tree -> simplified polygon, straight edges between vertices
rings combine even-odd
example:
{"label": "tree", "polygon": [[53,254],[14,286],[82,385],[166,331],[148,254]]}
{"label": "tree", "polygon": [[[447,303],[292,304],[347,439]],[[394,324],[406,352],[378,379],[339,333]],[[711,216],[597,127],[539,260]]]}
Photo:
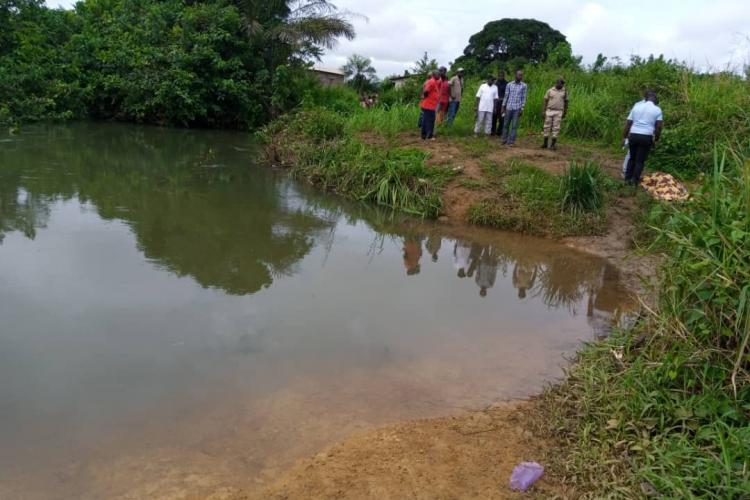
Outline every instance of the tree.
{"label": "tree", "polygon": [[413,74],[422,78],[426,78],[428,74],[433,71],[438,69],[438,64],[435,58],[429,58],[428,53],[424,52],[423,56],[415,62],[411,70]]}
{"label": "tree", "polygon": [[326,0],[233,0],[243,17],[247,33],[252,38],[261,38],[266,46],[270,46],[270,50],[266,51],[268,56],[297,57],[303,60],[320,59],[323,51],[334,47],[338,38],[342,37],[352,40],[355,36],[355,30],[350,20],[351,14],[339,11],[336,6]]}
{"label": "tree", "polygon": [[561,42],[552,50],[547,54],[547,63],[553,67],[571,69],[580,69],[582,57],[573,55],[571,45],[566,42]]}
{"label": "tree", "polygon": [[372,66],[371,59],[357,54],[354,54],[348,58],[347,62],[341,69],[345,75],[349,85],[353,87],[360,94],[366,91],[372,90],[375,85],[377,77],[375,68]]}
{"label": "tree", "polygon": [[487,23],[481,31],[471,36],[462,56],[455,61],[453,66],[462,66],[476,70],[484,71],[491,65],[495,63],[507,63],[512,61],[517,65],[530,62],[535,63],[543,61],[551,51],[561,43],[567,43],[565,36],[545,23],[532,19],[511,19],[507,18]]}
{"label": "tree", "polygon": [[335,44],[337,37],[353,38],[355,32],[347,14],[325,0],[89,0],[77,2],[73,11],[47,9],[43,0],[0,0],[0,125],[22,121],[89,117],[170,125],[245,128],[256,127],[297,105],[312,82],[307,64]]}
{"label": "tree", "polygon": [[604,69],[605,69],[608,58],[601,53],[600,52],[597,56],[596,60],[590,69],[594,72],[598,72]]}

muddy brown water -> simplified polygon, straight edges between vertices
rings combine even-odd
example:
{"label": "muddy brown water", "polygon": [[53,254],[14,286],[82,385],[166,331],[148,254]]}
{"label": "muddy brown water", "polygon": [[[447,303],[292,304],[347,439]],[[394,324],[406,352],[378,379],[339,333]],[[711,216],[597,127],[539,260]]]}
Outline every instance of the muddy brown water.
{"label": "muddy brown water", "polygon": [[354,432],[405,419],[446,415],[532,394],[561,375],[565,357],[585,341],[606,333],[608,323],[628,305],[615,269],[600,260],[542,239],[464,229],[458,237],[445,227],[312,191],[269,167],[255,164],[257,148],[248,134],[87,123],[27,128],[15,135],[0,135],[0,498],[185,498],[263,483],[302,457]]}

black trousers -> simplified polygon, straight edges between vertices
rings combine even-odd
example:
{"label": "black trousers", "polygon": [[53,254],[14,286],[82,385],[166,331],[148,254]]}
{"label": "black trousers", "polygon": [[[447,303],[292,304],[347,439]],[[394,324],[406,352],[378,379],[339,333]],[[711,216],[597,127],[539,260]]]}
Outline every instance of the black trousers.
{"label": "black trousers", "polygon": [[629,143],[630,157],[627,167],[624,181],[637,185],[640,183],[641,176],[644,166],[653,143],[653,139],[651,135],[637,134],[630,134],[628,138]]}
{"label": "black trousers", "polygon": [[501,113],[501,109],[497,109],[493,114],[492,120],[491,135],[502,135],[503,125],[504,120]]}
{"label": "black trousers", "polygon": [[421,130],[421,135],[422,139],[429,139],[433,137],[434,127],[436,116],[436,110],[422,109],[423,114]]}

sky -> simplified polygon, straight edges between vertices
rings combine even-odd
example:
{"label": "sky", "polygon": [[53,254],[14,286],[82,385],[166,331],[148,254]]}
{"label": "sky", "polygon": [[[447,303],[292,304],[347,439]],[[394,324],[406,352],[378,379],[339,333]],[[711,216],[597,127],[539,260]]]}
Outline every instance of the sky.
{"label": "sky", "polygon": [[[533,18],[546,22],[566,36],[575,54],[583,56],[583,63],[591,64],[599,52],[611,58],[617,55],[627,62],[631,54],[646,56],[653,53],[687,62],[700,69],[737,69],[750,62],[750,2],[746,0],[602,0],[598,1],[568,0],[331,0],[340,9],[360,15],[353,18],[358,35],[354,41],[343,40],[324,56],[319,66],[333,68],[341,67],[350,55],[356,53],[370,58],[380,77],[403,73],[426,51],[442,65],[447,65],[462,53],[471,35],[481,30],[488,21],[504,18]],[[73,0],[47,0],[49,6],[70,7]]]}

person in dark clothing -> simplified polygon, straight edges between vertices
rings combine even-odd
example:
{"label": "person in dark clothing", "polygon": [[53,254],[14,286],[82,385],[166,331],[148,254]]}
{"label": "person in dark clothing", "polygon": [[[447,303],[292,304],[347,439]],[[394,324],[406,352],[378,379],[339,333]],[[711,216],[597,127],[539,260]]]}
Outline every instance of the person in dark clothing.
{"label": "person in dark clothing", "polygon": [[655,92],[647,90],[644,95],[644,100],[635,104],[627,119],[623,133],[623,147],[627,143],[629,147],[630,155],[625,175],[625,183],[635,186],[640,184],[641,175],[650,150],[658,141],[662,132],[663,120],[663,112],[657,104],[658,100]]}
{"label": "person in dark clothing", "polygon": [[501,111],[501,104],[504,98],[507,82],[504,71],[500,71],[498,77],[498,79],[494,82],[498,92],[498,101],[495,107],[492,119],[491,135],[502,135],[503,123],[503,117]]}

